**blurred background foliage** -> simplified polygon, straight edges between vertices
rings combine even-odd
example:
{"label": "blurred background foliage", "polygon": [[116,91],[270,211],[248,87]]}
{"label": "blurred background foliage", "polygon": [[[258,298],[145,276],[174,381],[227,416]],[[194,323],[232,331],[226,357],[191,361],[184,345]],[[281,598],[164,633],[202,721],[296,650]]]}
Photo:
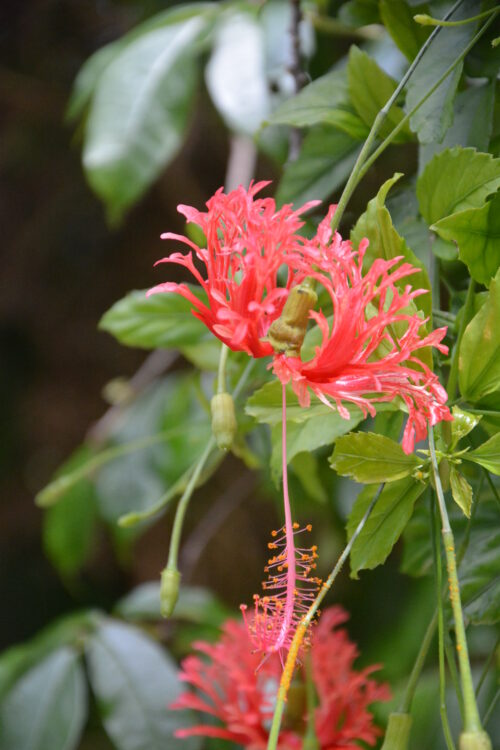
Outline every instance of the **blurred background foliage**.
{"label": "blurred background foliage", "polygon": [[[270,433],[266,425],[253,429],[251,441],[238,443],[235,453],[207,467],[210,479],[195,497],[185,526],[180,563],[185,587],[174,622],[159,622],[157,578],[165,563],[173,512],[127,529],[116,522],[129,513],[149,510],[178,483],[207,442],[211,377],[192,372],[192,363],[209,373],[216,367],[218,348],[195,319],[186,319],[183,299],[171,328],[165,328],[164,298],[155,298],[159,313],[152,325],[150,346],[180,347],[181,354],[162,349],[145,358],[145,331],[137,338],[133,314],[141,321],[142,293],[126,298],[129,289],[145,289],[157,280],[151,266],[162,253],[161,231],[186,231],[175,205],[180,202],[200,207],[226,179],[227,158],[237,150],[258,178],[275,180],[278,202],[337,198],[375,115],[428,34],[424,27],[409,34],[390,0],[307,3],[300,32],[304,82],[331,73],[302,93],[299,107],[286,104],[297,84],[297,71],[291,70],[290,4],[277,0],[262,5],[197,3],[181,7],[154,0],[36,0],[1,4],[0,82],[3,243],[1,318],[3,421],[0,459],[2,556],[0,641],[2,648],[25,642],[60,616],[69,616],[0,663],[0,691],[6,694],[19,676],[49,653],[29,689],[35,696],[49,674],[61,675],[61,684],[81,708],[82,680],[71,648],[81,635],[94,692],[81,750],[112,747],[97,719],[95,701],[110,699],[103,672],[117,642],[154,672],[159,656],[132,623],[167,643],[174,658],[186,654],[193,637],[212,637],[222,619],[259,590],[268,532],[281,524],[275,455],[269,470]],[[405,551],[399,544],[387,563],[353,582],[345,571],[331,596],[351,611],[350,633],[360,646],[363,663],[380,662],[396,693],[403,687],[433,609],[433,581],[398,572],[425,572],[433,555],[421,524],[427,508],[424,498],[406,533]],[[443,148],[457,144],[500,153],[500,131],[495,79],[499,66],[487,43],[481,43],[466,60],[466,74],[478,80],[472,88],[457,76],[447,112],[432,113],[411,125],[421,144],[407,127],[366,176],[343,218],[347,233],[378,189],[397,170],[413,175]],[[300,429],[290,471],[296,516],[312,521],[324,575],[343,545],[345,521],[360,487],[335,475],[325,462],[336,426],[322,423],[318,454],[300,452]],[[42,515],[32,499],[57,471],[76,471],[97,451],[164,432],[169,439],[120,456],[84,478]],[[419,216],[411,179],[388,199],[394,223],[424,263],[430,253],[427,227]],[[417,695],[413,747],[441,748],[435,669],[431,664]],[[443,289],[457,311],[463,305],[466,270],[451,243],[438,238],[435,253],[444,260],[446,279]],[[494,630],[484,624],[472,633],[473,663],[481,664],[494,645]],[[306,129],[298,159],[289,162],[289,125]],[[466,26],[439,49],[444,60],[471,36]],[[396,3],[403,12],[441,12],[446,3]],[[6,710],[16,718],[27,697],[10,691]],[[163,656],[159,687],[173,684],[173,664]],[[233,357],[230,374],[233,384],[243,370],[243,358]],[[382,415],[375,428],[392,435],[391,415]],[[106,731],[120,750],[127,741],[108,725]],[[240,417],[243,435],[255,425],[249,415]],[[392,126],[402,118],[402,109],[396,105],[389,115]],[[458,725],[458,705],[450,698],[451,719]],[[463,103],[470,87],[476,100],[474,109]],[[265,369],[255,369],[256,384],[265,382]],[[154,696],[155,685],[145,698],[161,713]],[[128,105],[131,89],[137,98],[133,113]],[[119,619],[107,620],[102,612],[114,612]],[[469,112],[485,114],[471,122]]]}

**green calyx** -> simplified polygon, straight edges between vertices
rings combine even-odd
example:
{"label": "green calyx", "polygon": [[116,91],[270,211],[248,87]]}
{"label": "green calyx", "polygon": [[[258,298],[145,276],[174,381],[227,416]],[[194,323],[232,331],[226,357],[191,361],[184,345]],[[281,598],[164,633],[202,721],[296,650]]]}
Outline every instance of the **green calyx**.
{"label": "green calyx", "polygon": [[459,750],[492,750],[492,746],[491,741],[487,733],[483,731],[476,731],[472,732],[464,732],[460,735],[459,742]]}
{"label": "green calyx", "polygon": [[381,750],[407,750],[409,745],[410,734],[412,723],[412,718],[410,714],[406,713],[395,712],[390,714],[383,745]]}

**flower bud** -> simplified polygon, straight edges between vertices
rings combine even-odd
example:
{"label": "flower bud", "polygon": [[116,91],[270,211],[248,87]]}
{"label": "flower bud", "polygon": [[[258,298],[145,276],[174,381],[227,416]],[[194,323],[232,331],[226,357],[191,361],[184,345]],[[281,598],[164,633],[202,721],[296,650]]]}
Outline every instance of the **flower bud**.
{"label": "flower bud", "polygon": [[267,334],[267,338],[277,353],[281,353],[291,357],[299,357],[301,348],[305,337],[309,318],[309,312],[315,305],[317,301],[317,296],[310,282],[306,279],[299,285],[291,289],[280,317],[272,323]]}
{"label": "flower bud", "polygon": [[487,733],[483,731],[476,731],[474,732],[462,732],[459,739],[459,750],[492,750],[492,746],[491,741]]}
{"label": "flower bud", "polygon": [[227,393],[219,393],[214,396],[211,401],[212,425],[212,431],[220,450],[228,450],[231,446],[237,431],[237,423],[235,413],[233,397]]}
{"label": "flower bud", "polygon": [[174,611],[178,599],[181,576],[180,572],[175,568],[169,568],[168,566],[161,572],[160,603],[160,607],[161,615],[165,618],[169,618]]}
{"label": "flower bud", "polygon": [[410,733],[412,722],[412,717],[407,713],[392,712],[389,716],[388,723],[383,745],[381,750],[407,750],[409,745]]}

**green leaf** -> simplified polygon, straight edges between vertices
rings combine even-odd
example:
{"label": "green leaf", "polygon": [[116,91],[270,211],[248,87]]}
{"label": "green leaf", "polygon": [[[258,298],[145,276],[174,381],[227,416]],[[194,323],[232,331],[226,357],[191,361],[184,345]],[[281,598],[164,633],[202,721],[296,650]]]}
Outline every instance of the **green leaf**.
{"label": "green leaf", "polygon": [[463,410],[457,406],[453,406],[452,409],[453,420],[451,423],[451,442],[450,449],[455,449],[460,440],[471,432],[479,423],[481,419],[481,415],[472,414]]}
{"label": "green leaf", "polygon": [[[212,592],[205,588],[185,585],[181,582],[179,597],[172,618],[178,619],[197,624],[219,627],[230,614],[226,607],[218,600]],[[116,607],[116,613],[130,621],[161,620],[160,603],[160,580],[142,584],[137,587],[119,602]]]}
{"label": "green leaf", "polygon": [[[461,26],[443,28],[424,54],[407,86],[406,107],[407,111],[411,111],[456,59],[460,51],[464,49],[474,34],[477,24],[469,23]],[[410,122],[412,130],[417,133],[420,143],[440,142],[453,121],[453,103],[464,64],[461,61],[411,118]],[[453,15],[453,20],[461,20],[473,16],[479,5],[477,0],[465,0]]]}
{"label": "green leaf", "polygon": [[101,48],[88,58],[80,69],[74,82],[73,87],[66,111],[66,119],[70,122],[74,121],[83,115],[85,109],[90,102],[100,77],[111,62],[116,57],[126,44],[126,38],[122,38],[111,43]]}
{"label": "green leaf", "polygon": [[[43,542],[45,551],[49,559],[62,576],[72,576],[79,570],[86,561],[92,549],[97,515],[96,510],[97,500],[95,490],[91,482],[87,480],[82,480],[69,488],[59,502],[45,511],[43,523]],[[63,474],[74,470],[88,461],[92,454],[87,449],[79,449],[61,468],[59,473]]]}
{"label": "green leaf", "polygon": [[346,181],[353,167],[359,151],[359,144],[348,135],[327,125],[314,128],[304,139],[300,153],[297,159],[286,166],[276,194],[276,199],[279,205],[292,202],[300,204],[312,199],[326,199]]}
{"label": "green leaf", "polygon": [[111,222],[118,222],[123,215],[144,193],[176,154],[184,138],[197,78],[196,45],[206,28],[206,19],[200,14],[185,21],[150,31],[126,45],[105,69],[99,80],[92,101],[85,137],[83,164],[90,185],[106,206]]}
{"label": "green leaf", "polygon": [[133,27],[127,34],[99,49],[87,59],[80,69],[76,77],[66,111],[67,120],[72,121],[83,115],[85,109],[90,102],[100,79],[105,70],[109,65],[126,46],[148,32],[167,26],[180,23],[208,10],[213,14],[214,10],[209,3],[202,2],[186,4],[157,13],[141,23]]}
{"label": "green leaf", "polygon": [[355,481],[368,484],[384,482],[392,482],[411,475],[417,467],[421,465],[421,461],[414,455],[406,455],[400,445],[389,438],[373,433],[358,432],[339,437],[336,442],[335,448],[330,461],[331,466],[339,475],[352,477]]}
{"label": "green leaf", "polygon": [[331,125],[344,131],[354,139],[363,140],[368,134],[368,129],[364,122],[354,111],[350,102],[346,69],[332,71],[318,78],[303,88],[299,93],[283,102],[275,111],[268,120],[268,124],[284,124],[299,128],[308,127],[319,124]]}
{"label": "green leaf", "polygon": [[430,573],[433,568],[433,558],[431,544],[431,528],[428,508],[428,504],[424,498],[418,505],[404,531],[403,536],[403,549],[402,560],[400,568],[402,573],[416,577],[421,577]]}
{"label": "green leaf", "polygon": [[52,623],[41,631],[30,641],[12,647],[0,654],[0,699],[4,696],[21,677],[43,660],[51,653],[63,646],[78,646],[86,636],[95,627],[96,613],[91,610],[83,610],[63,617]]}
{"label": "green leaf", "polygon": [[474,149],[456,147],[442,152],[434,157],[428,164],[417,181],[417,194],[421,213],[429,225],[433,225],[445,217],[457,212],[472,208],[479,208],[483,206],[488,196],[500,187],[500,159],[494,159],[490,154],[478,152]]}
{"label": "green leaf", "polygon": [[500,373],[500,270],[491,284],[487,300],[466,328],[460,345],[459,360],[459,379],[460,389],[463,397],[473,403],[490,393],[499,389]]}
{"label": "green leaf", "polygon": [[411,61],[414,59],[425,41],[429,35],[430,29],[416,23],[413,19],[414,14],[428,12],[428,4],[426,3],[410,7],[405,0],[380,0],[380,10],[381,20],[394,41],[404,55]]}
{"label": "green leaf", "polygon": [[[408,477],[391,483],[384,488],[374,508],[363,529],[355,541],[351,553],[351,575],[356,578],[359,571],[363,569],[372,569],[385,562],[392,549],[406,526],[413,512],[415,502],[425,490],[425,485]],[[347,527],[348,536],[351,537],[365,513],[376,491],[372,485],[362,490],[355,503],[348,520]]]}
{"label": "green leaf", "polygon": [[380,23],[378,4],[378,0],[349,0],[343,4],[339,10],[338,17],[341,22],[355,27]]}
{"label": "green leaf", "polygon": [[[489,624],[500,620],[500,533],[498,529],[498,506],[497,502],[484,496],[484,487],[479,504],[470,522],[455,505],[449,508],[455,536],[457,549],[460,549],[464,536],[470,532],[468,548],[459,568],[459,576],[462,602],[466,616],[473,624]],[[404,547],[402,572],[416,576],[430,573],[433,569],[429,511],[426,504],[420,502],[404,533]]]}
{"label": "green leaf", "polygon": [[0,750],[62,750],[77,750],[87,714],[87,697],[84,673],[77,652],[65,647],[55,651],[23,675],[6,696],[0,708]]}
{"label": "green leaf", "polygon": [[[297,455],[305,452],[309,453],[318,448],[326,445],[330,445],[340,436],[352,430],[363,420],[363,414],[357,407],[349,406],[351,417],[347,420],[341,417],[337,411],[326,409],[326,413],[313,417],[299,423],[287,421],[287,460],[289,464]],[[281,422],[274,426],[272,433],[271,471],[275,480],[280,480],[282,473],[282,453]]]}
{"label": "green leaf", "polygon": [[[257,422],[274,425],[282,423],[282,384],[275,378],[253,393],[246,402],[245,412],[255,418]],[[287,414],[287,422],[301,422],[306,421],[316,416],[324,416],[330,412],[329,408],[312,396],[310,407],[306,408],[301,407],[295,394],[289,384],[286,388]]]}
{"label": "green leaf", "polygon": [[419,156],[420,172],[432,157],[446,149],[457,146],[466,147],[473,147],[480,151],[488,151],[493,122],[493,113],[495,97],[494,83],[493,79],[480,86],[472,86],[458,94],[455,100],[453,122],[442,141],[421,146]]}
{"label": "green leaf", "polygon": [[105,728],[117,750],[162,750],[191,749],[201,747],[199,738],[178,739],[173,736],[175,730],[190,725],[184,712],[168,710],[181,691],[176,665],[160,646],[137,629],[124,624],[105,620],[89,641],[86,649],[90,681]]}
{"label": "green leaf", "polygon": [[435,231],[445,240],[457,242],[459,250],[459,258],[468,266],[471,276],[478,282],[488,286],[500,267],[500,192],[495,197],[481,208],[474,208],[456,213],[442,219],[430,228]]}
{"label": "green leaf", "polygon": [[385,204],[388,193],[391,187],[401,178],[402,174],[396,173],[393,177],[385,182],[378,191],[377,196],[370,201],[364,214],[360,217],[351,233],[351,239],[356,247],[364,237],[368,238],[370,242],[365,257],[368,266],[377,258],[382,258],[388,260],[401,256],[408,262],[420,270],[407,279],[401,281],[403,287],[409,282],[415,289],[427,289],[429,293],[422,295],[415,300],[415,305],[424,312],[425,317],[429,317],[432,312],[432,298],[430,292],[430,282],[427,272],[423,263],[412,251],[393,226],[391,216]]}
{"label": "green leaf", "polygon": [[319,503],[325,504],[328,498],[327,493],[321,481],[320,475],[318,458],[315,454],[303,452],[296,455],[291,462],[291,466],[294,474],[299,480],[307,496],[308,497]]}
{"label": "green leaf", "polygon": [[500,475],[500,433],[498,433],[477,448],[464,454],[462,458],[466,460],[471,461],[480,465],[494,474]]}
{"label": "green leaf", "polygon": [[[350,95],[351,100],[361,119],[370,127],[381,109],[385,105],[396,89],[396,82],[382,70],[375,61],[353,44],[350,49],[347,69]],[[399,107],[393,104],[380,131],[381,137],[386,137],[405,116],[404,111]],[[404,142],[412,137],[407,124],[395,137],[394,142]]]}
{"label": "green leaf", "polygon": [[466,517],[470,518],[473,495],[472,487],[461,473],[457,469],[454,465],[451,465],[450,470],[450,485],[453,499],[461,509]]}
{"label": "green leaf", "polygon": [[469,547],[459,571],[462,599],[464,606],[464,614],[468,620],[477,625],[493,624],[500,621],[500,532],[498,528],[498,513],[495,518],[491,519],[490,528],[482,528],[474,533]]}
{"label": "green leaf", "polygon": [[232,130],[250,135],[255,133],[270,112],[271,102],[265,67],[265,56],[263,30],[253,13],[247,13],[230,11],[221,17],[217,25],[212,53],[205,70],[205,77],[208,90],[214,103],[228,127]]}
{"label": "green leaf", "polygon": [[[202,453],[211,434],[209,418],[196,398],[193,378],[185,375],[171,375],[147,389],[122,415],[122,419],[110,436],[113,445],[120,446],[144,440],[147,436],[165,432],[169,435],[168,439],[135,451],[105,464],[99,471],[95,479],[100,512],[107,521],[114,523],[124,515],[147,512],[154,508],[162,496],[167,495],[170,500],[184,489],[190,469]],[[222,453],[216,453],[200,479],[200,484],[221,459]]]}
{"label": "green leaf", "polygon": [[[158,293],[146,298],[146,291],[132,291],[112,306],[100,320],[99,328],[111,334],[122,344],[148,349],[165,348],[177,348],[184,345],[196,345],[206,338],[207,330],[203,323],[192,314],[192,304],[178,293]],[[206,301],[206,296],[200,288],[194,285],[186,285],[201,301]]]}

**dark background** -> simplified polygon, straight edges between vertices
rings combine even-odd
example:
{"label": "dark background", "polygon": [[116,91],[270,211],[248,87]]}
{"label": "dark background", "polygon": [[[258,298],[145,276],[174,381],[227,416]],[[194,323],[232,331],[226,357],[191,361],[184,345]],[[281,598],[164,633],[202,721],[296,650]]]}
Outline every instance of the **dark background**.
{"label": "dark background", "polygon": [[[118,37],[141,20],[166,6],[161,2],[83,2],[79,0],[41,0],[37,2],[3,2],[0,11],[0,177],[1,253],[0,340],[1,357],[0,542],[1,551],[0,592],[3,614],[0,623],[0,647],[23,640],[75,602],[75,593],[67,591],[43,555],[41,536],[42,512],[33,505],[34,494],[50,479],[53,472],[80,442],[90,426],[108,408],[100,393],[104,385],[116,375],[132,375],[144,359],[145,353],[123,347],[96,328],[101,315],[131,288],[145,288],[158,281],[151,267],[163,251],[158,235],[164,230],[182,231],[175,207],[180,200],[200,206],[223,181],[226,155],[226,134],[209,108],[199,101],[205,116],[194,118],[185,148],[160,181],[117,230],[107,228],[103,208],[87,187],[80,163],[80,138],[64,121],[64,112],[74,77],[87,57],[100,46]],[[102,539],[86,572],[88,585],[76,598],[107,606],[132,583],[155,577],[165,562],[167,529],[161,524],[143,540],[130,568],[118,567],[108,541]],[[203,148],[208,136],[211,148]]]}

